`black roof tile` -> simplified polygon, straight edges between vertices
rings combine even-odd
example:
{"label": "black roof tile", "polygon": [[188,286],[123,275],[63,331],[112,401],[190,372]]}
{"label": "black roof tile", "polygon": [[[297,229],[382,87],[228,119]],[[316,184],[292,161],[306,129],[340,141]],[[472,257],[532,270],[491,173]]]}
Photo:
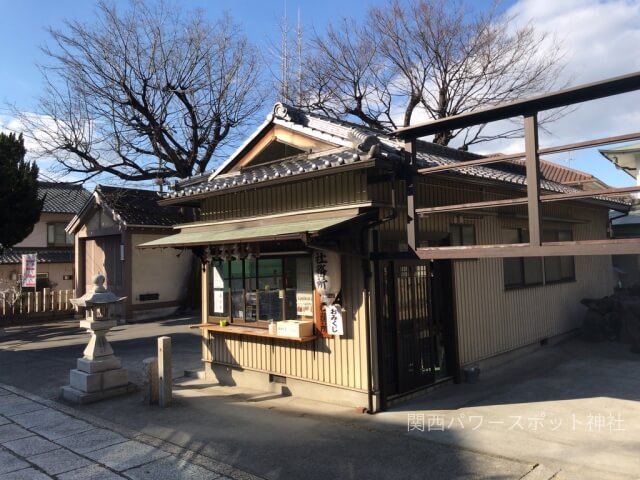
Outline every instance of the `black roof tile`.
{"label": "black roof tile", "polygon": [[92,195],[80,185],[66,183],[44,182],[38,182],[38,195],[39,199],[44,199],[42,212],[51,213],[68,213],[75,214],[79,212],[90,197]]}
{"label": "black roof tile", "polygon": [[37,261],[40,263],[72,263],[74,260],[74,253],[72,249],[62,250],[42,250],[38,251],[34,250],[24,250],[17,249],[13,250],[7,250],[2,254],[0,256],[0,264],[22,264],[22,254],[37,253]]}
{"label": "black roof tile", "polygon": [[[243,185],[270,180],[287,175],[293,176],[307,172],[311,169],[331,168],[358,161],[363,153],[357,146],[358,140],[374,135],[380,142],[381,149],[387,157],[398,156],[402,154],[403,143],[386,132],[304,111],[280,104],[275,104],[272,122],[290,129],[312,136],[337,139],[344,147],[342,152],[322,154],[304,154],[267,165],[258,166],[237,172],[213,176],[204,174],[179,182],[177,191],[166,193],[163,198],[189,197],[213,190],[230,189]],[[526,172],[524,166],[513,162],[503,162],[482,166],[472,166],[448,171],[447,174],[465,176],[524,186],[526,182]],[[463,161],[483,158],[480,155],[424,141],[417,141],[417,157],[419,165],[423,167],[453,164]],[[577,192],[576,188],[543,178],[540,183],[541,188],[548,191],[562,193]]]}
{"label": "black roof tile", "polygon": [[185,218],[180,207],[161,206],[156,202],[161,198],[158,192],[148,190],[136,189],[99,185],[96,189],[101,199],[109,209],[117,215],[118,219],[126,225],[153,226],[165,226],[170,227],[183,222]]}

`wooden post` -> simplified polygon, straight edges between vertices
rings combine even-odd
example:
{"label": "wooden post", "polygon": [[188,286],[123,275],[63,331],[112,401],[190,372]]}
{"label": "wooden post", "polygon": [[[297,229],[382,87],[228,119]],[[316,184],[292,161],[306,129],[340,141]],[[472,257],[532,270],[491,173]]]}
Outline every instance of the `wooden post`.
{"label": "wooden post", "polygon": [[171,338],[167,336],[158,337],[158,375],[159,405],[164,408],[170,405],[172,400],[172,373],[171,350]]}
{"label": "wooden post", "polygon": [[538,133],[537,116],[534,114],[525,116],[524,121],[526,164],[527,188],[528,206],[529,240],[531,246],[541,246],[542,226],[540,212],[540,170],[538,154]]}
{"label": "wooden post", "polygon": [[48,305],[50,294],[49,296],[50,290],[49,288],[44,288],[42,292],[42,311],[46,313]]}
{"label": "wooden post", "polygon": [[[31,302],[32,296],[31,292],[27,292],[27,297],[26,313],[28,314],[32,312],[32,307],[31,309],[32,300]],[[21,308],[21,312],[22,314],[22,310]]]}

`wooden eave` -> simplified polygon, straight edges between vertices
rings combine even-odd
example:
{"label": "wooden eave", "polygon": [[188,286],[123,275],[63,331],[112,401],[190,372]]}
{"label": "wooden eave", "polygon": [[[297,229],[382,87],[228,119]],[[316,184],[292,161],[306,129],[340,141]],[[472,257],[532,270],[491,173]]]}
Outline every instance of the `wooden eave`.
{"label": "wooden eave", "polygon": [[220,172],[216,177],[218,177],[222,174],[232,173],[244,168],[251,168],[253,159],[258,155],[273,142],[280,142],[303,151],[318,153],[327,150],[333,149],[340,146],[331,144],[317,139],[309,135],[288,129],[274,123],[263,135],[258,138],[240,155],[236,158],[234,162],[228,165],[226,169]]}
{"label": "wooden eave", "polygon": [[[424,215],[436,213],[445,213],[458,212],[477,209],[484,209],[525,205],[529,202],[527,197],[515,197],[507,199],[484,201],[461,204],[447,205],[423,208],[416,208],[416,214],[420,215]],[[631,193],[640,191],[640,187],[627,187],[623,188],[590,191],[592,190],[567,193],[552,193],[540,195],[540,203],[573,200],[591,200],[601,202],[607,202],[596,197],[602,196],[615,195]],[[631,205],[608,202],[609,209],[623,209],[620,211],[628,211],[631,207]]]}
{"label": "wooden eave", "polygon": [[640,253],[640,240],[636,238],[612,239],[590,240],[563,242],[543,242],[538,246],[532,246],[528,244],[503,244],[445,247],[427,247],[415,249],[419,259],[469,259],[488,258],[521,257],[566,256],[601,255],[623,255]]}

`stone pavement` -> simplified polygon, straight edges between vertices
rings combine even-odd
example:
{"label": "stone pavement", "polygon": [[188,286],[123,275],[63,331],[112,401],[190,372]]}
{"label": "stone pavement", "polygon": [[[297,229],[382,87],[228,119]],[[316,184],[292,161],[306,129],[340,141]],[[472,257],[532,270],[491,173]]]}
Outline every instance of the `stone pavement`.
{"label": "stone pavement", "polygon": [[165,480],[178,479],[228,479],[249,480],[259,478],[207,457],[112,423],[0,383],[0,480],[26,480],[55,479],[62,480],[161,479]]}
{"label": "stone pavement", "polygon": [[[110,333],[110,342],[137,384],[141,381],[142,359],[156,354],[157,336],[171,335],[174,372],[174,398],[169,410],[143,405],[141,392],[72,409],[54,402],[87,342],[87,334],[77,327],[77,322],[59,322],[11,331],[0,342],[0,480],[7,478],[72,478],[206,478],[197,467],[227,478],[250,478],[244,471],[272,480],[379,479],[605,480],[640,479],[640,355],[630,354],[628,346],[609,342],[594,344],[575,341],[549,346],[483,373],[476,384],[447,385],[376,415],[362,415],[344,407],[227,386],[192,378],[180,378],[182,371],[202,368],[199,333],[187,327],[198,319],[179,318],[117,328]],[[57,450],[66,469],[57,475],[35,462],[53,450],[39,451],[40,445]],[[589,420],[611,416],[622,419],[620,424],[589,424]],[[425,420],[425,431],[410,428],[411,418]],[[431,418],[442,419],[443,430],[427,427]],[[59,437],[55,432],[63,427],[79,433]],[[10,384],[39,396],[35,397],[3,384]],[[123,451],[136,465],[121,460]]]}

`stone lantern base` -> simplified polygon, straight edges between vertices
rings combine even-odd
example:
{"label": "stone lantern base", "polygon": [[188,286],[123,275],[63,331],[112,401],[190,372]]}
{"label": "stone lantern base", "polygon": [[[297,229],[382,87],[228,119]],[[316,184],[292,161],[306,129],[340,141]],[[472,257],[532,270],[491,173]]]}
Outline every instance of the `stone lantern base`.
{"label": "stone lantern base", "polygon": [[87,329],[92,335],[91,339],[84,352],[84,357],[77,359],[77,368],[70,371],[70,385],[62,387],[62,398],[72,403],[85,404],[132,392],[137,390],[137,386],[129,382],[126,369],[122,368],[120,359],[114,356],[111,347],[105,337],[107,331],[118,323],[114,320],[101,320],[97,321],[85,320],[80,322],[80,326]]}

